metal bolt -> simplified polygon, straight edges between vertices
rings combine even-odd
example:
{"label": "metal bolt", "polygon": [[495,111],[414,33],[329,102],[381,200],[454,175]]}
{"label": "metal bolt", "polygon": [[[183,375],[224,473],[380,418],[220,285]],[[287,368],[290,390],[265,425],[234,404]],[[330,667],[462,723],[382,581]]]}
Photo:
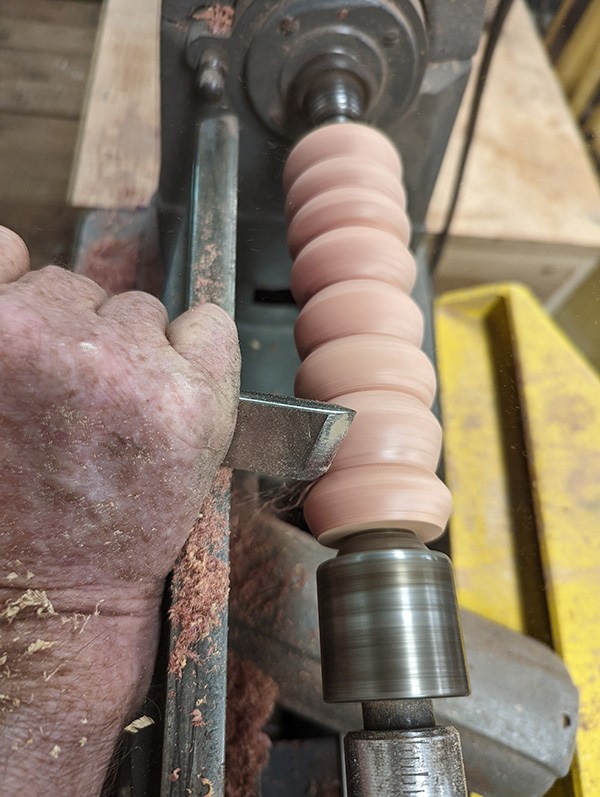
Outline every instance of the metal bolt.
{"label": "metal bolt", "polygon": [[401,37],[400,31],[396,28],[390,28],[383,36],[383,45],[387,47],[393,46],[398,43]]}
{"label": "metal bolt", "polygon": [[198,73],[198,88],[202,97],[209,102],[217,102],[223,97],[225,90],[225,68],[219,55],[208,52],[204,56],[201,62]]}
{"label": "metal bolt", "polygon": [[296,19],[290,16],[282,18],[279,24],[279,29],[280,33],[286,36],[292,35],[298,31],[300,26],[299,21]]}

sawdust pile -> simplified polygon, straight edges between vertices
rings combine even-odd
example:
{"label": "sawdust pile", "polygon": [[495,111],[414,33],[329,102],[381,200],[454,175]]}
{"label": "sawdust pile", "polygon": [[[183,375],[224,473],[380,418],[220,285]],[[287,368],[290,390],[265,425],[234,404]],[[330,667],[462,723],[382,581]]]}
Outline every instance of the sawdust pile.
{"label": "sawdust pile", "polygon": [[172,582],[172,604],[168,615],[176,635],[169,661],[169,672],[180,677],[188,659],[198,660],[194,650],[196,644],[221,624],[222,614],[227,604],[229,589],[229,568],[222,558],[229,545],[229,527],[227,515],[222,509],[228,502],[231,477],[231,470],[221,467],[212,488],[203,505],[201,514],[194,526],[183,551],[175,566]]}
{"label": "sawdust pile", "polygon": [[246,659],[240,659],[230,650],[228,665],[227,709],[226,726],[226,766],[225,793],[226,797],[252,797],[257,794],[258,779],[268,760],[271,743],[267,734],[262,730],[273,711],[278,692],[276,683],[252,662]]}
{"label": "sawdust pile", "polygon": [[[302,589],[306,582],[306,573],[301,563],[291,571],[282,567],[280,557],[277,552],[264,536],[253,534],[253,525],[268,522],[269,508],[258,511],[249,521],[242,513],[232,525],[230,550],[231,572],[231,592],[230,605],[232,614],[250,627],[260,626],[274,628],[289,622],[285,608],[290,598],[290,593]],[[276,520],[271,522],[276,533]]]}
{"label": "sawdust pile", "polygon": [[234,15],[234,9],[231,5],[213,4],[207,8],[196,11],[192,16],[195,20],[205,22],[209,33],[214,36],[227,37],[230,33],[232,27]]}

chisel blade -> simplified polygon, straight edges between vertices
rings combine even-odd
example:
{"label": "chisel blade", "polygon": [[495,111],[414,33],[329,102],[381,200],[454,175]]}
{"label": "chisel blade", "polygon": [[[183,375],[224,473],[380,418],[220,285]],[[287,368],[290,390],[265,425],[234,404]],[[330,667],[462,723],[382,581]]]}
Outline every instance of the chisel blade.
{"label": "chisel blade", "polygon": [[235,469],[250,471],[284,479],[293,479],[305,481],[314,480],[325,473],[346,434],[356,411],[331,404],[280,396],[251,393],[241,393],[236,428],[224,464]]}

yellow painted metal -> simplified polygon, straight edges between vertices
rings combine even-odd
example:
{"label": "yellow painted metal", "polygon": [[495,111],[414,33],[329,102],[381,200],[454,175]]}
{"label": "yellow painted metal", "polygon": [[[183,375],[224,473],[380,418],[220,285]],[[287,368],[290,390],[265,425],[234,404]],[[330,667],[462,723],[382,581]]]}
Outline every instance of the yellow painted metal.
{"label": "yellow painted metal", "polygon": [[439,367],[446,442],[446,477],[455,497],[451,536],[460,602],[482,614],[551,642],[565,662],[580,692],[581,708],[576,757],[569,782],[551,792],[588,797],[600,796],[600,378],[550,319],[527,288],[504,284],[448,293],[438,301],[436,315]]}
{"label": "yellow painted metal", "polygon": [[443,412],[446,479],[453,493],[454,508],[451,533],[458,538],[452,549],[460,604],[516,630],[523,630],[516,569],[508,486],[504,470],[503,440],[497,424],[496,374],[494,361],[490,354],[488,337],[482,333],[482,321],[492,312],[497,300],[493,293],[483,292],[470,301],[454,304],[445,297],[437,304],[436,325],[439,371]]}
{"label": "yellow painted metal", "polygon": [[598,49],[598,36],[600,32],[600,0],[589,0],[581,17],[560,53],[555,66],[568,98],[576,93],[580,81],[586,77],[591,62]]}

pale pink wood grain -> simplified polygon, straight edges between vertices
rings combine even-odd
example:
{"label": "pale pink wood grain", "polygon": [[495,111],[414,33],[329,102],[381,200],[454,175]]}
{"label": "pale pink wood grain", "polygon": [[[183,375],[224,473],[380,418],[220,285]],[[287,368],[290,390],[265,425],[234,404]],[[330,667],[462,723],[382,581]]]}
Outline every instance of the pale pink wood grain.
{"label": "pale pink wood grain", "polygon": [[333,340],[320,346],[303,361],[297,373],[295,385],[296,396],[323,401],[331,401],[341,394],[361,390],[392,390],[414,396],[429,407],[434,399],[436,385],[434,369],[426,356],[418,347],[388,335],[362,334]]}
{"label": "pale pink wood grain", "polygon": [[413,257],[407,249],[395,236],[382,230],[365,227],[345,227],[325,233],[304,246],[294,261],[291,274],[291,288],[295,301],[301,306],[319,291],[331,284],[353,279],[373,279],[399,288],[408,293],[412,290],[416,277],[416,267]]}
{"label": "pale pink wood grain", "polygon": [[354,226],[363,226],[372,229],[379,229],[397,236],[401,242],[407,245],[410,239],[411,230],[408,218],[395,201],[380,192],[365,188],[337,188],[325,192],[314,197],[297,210],[288,227],[288,246],[293,258],[307,244],[315,238],[333,229]]}
{"label": "pale pink wood grain", "polygon": [[288,191],[297,177],[319,161],[335,157],[349,155],[370,156],[371,160],[382,164],[400,180],[402,175],[401,161],[397,152],[390,140],[377,130],[366,125],[354,123],[341,125],[328,125],[311,132],[296,144],[286,163],[283,176],[284,190]]}
{"label": "pale pink wood grain", "polygon": [[439,422],[423,403],[414,398],[395,391],[360,391],[336,397],[336,403],[354,409],[357,413],[348,433],[331,466],[331,472],[349,467],[378,464],[399,464],[412,465],[434,471],[437,466],[441,450],[442,432]]}
{"label": "pale pink wood grain", "polygon": [[350,190],[361,188],[378,191],[397,203],[404,210],[406,205],[406,196],[402,184],[393,173],[382,164],[374,162],[372,158],[357,156],[336,157],[318,163],[299,175],[287,192],[285,210],[288,224],[299,208],[321,193],[337,188],[346,188]]}
{"label": "pale pink wood grain", "polygon": [[396,288],[375,280],[349,280],[324,288],[306,304],[299,315],[295,328],[295,342],[300,357],[304,358],[319,346],[331,340],[363,333],[391,335],[419,347],[422,343],[423,331],[423,317],[415,302],[407,294]]}
{"label": "pale pink wood grain", "polygon": [[424,327],[421,313],[409,294],[415,282],[416,266],[408,248],[410,229],[398,156],[387,138],[364,125],[344,124],[321,128],[305,137],[293,151],[286,167],[288,245],[294,259],[291,277],[292,294],[302,308],[295,329],[296,346],[303,361],[296,376],[296,396],[334,402],[356,409],[356,417],[328,473],[313,486],[304,505],[305,518],[313,534],[325,544],[337,545],[345,536],[372,529],[399,528],[413,530],[425,543],[441,535],[451,510],[451,495],[435,473],[441,449],[441,427],[429,409],[436,393],[435,369],[420,348]]}
{"label": "pale pink wood grain", "polygon": [[402,465],[387,465],[383,464],[352,468],[333,472],[320,479],[311,490],[304,504],[305,517],[313,534],[324,544],[334,544],[351,534],[370,529],[396,528],[413,530],[423,542],[428,542],[438,537],[445,526],[451,507],[451,499],[449,491],[433,472],[425,469]]}

